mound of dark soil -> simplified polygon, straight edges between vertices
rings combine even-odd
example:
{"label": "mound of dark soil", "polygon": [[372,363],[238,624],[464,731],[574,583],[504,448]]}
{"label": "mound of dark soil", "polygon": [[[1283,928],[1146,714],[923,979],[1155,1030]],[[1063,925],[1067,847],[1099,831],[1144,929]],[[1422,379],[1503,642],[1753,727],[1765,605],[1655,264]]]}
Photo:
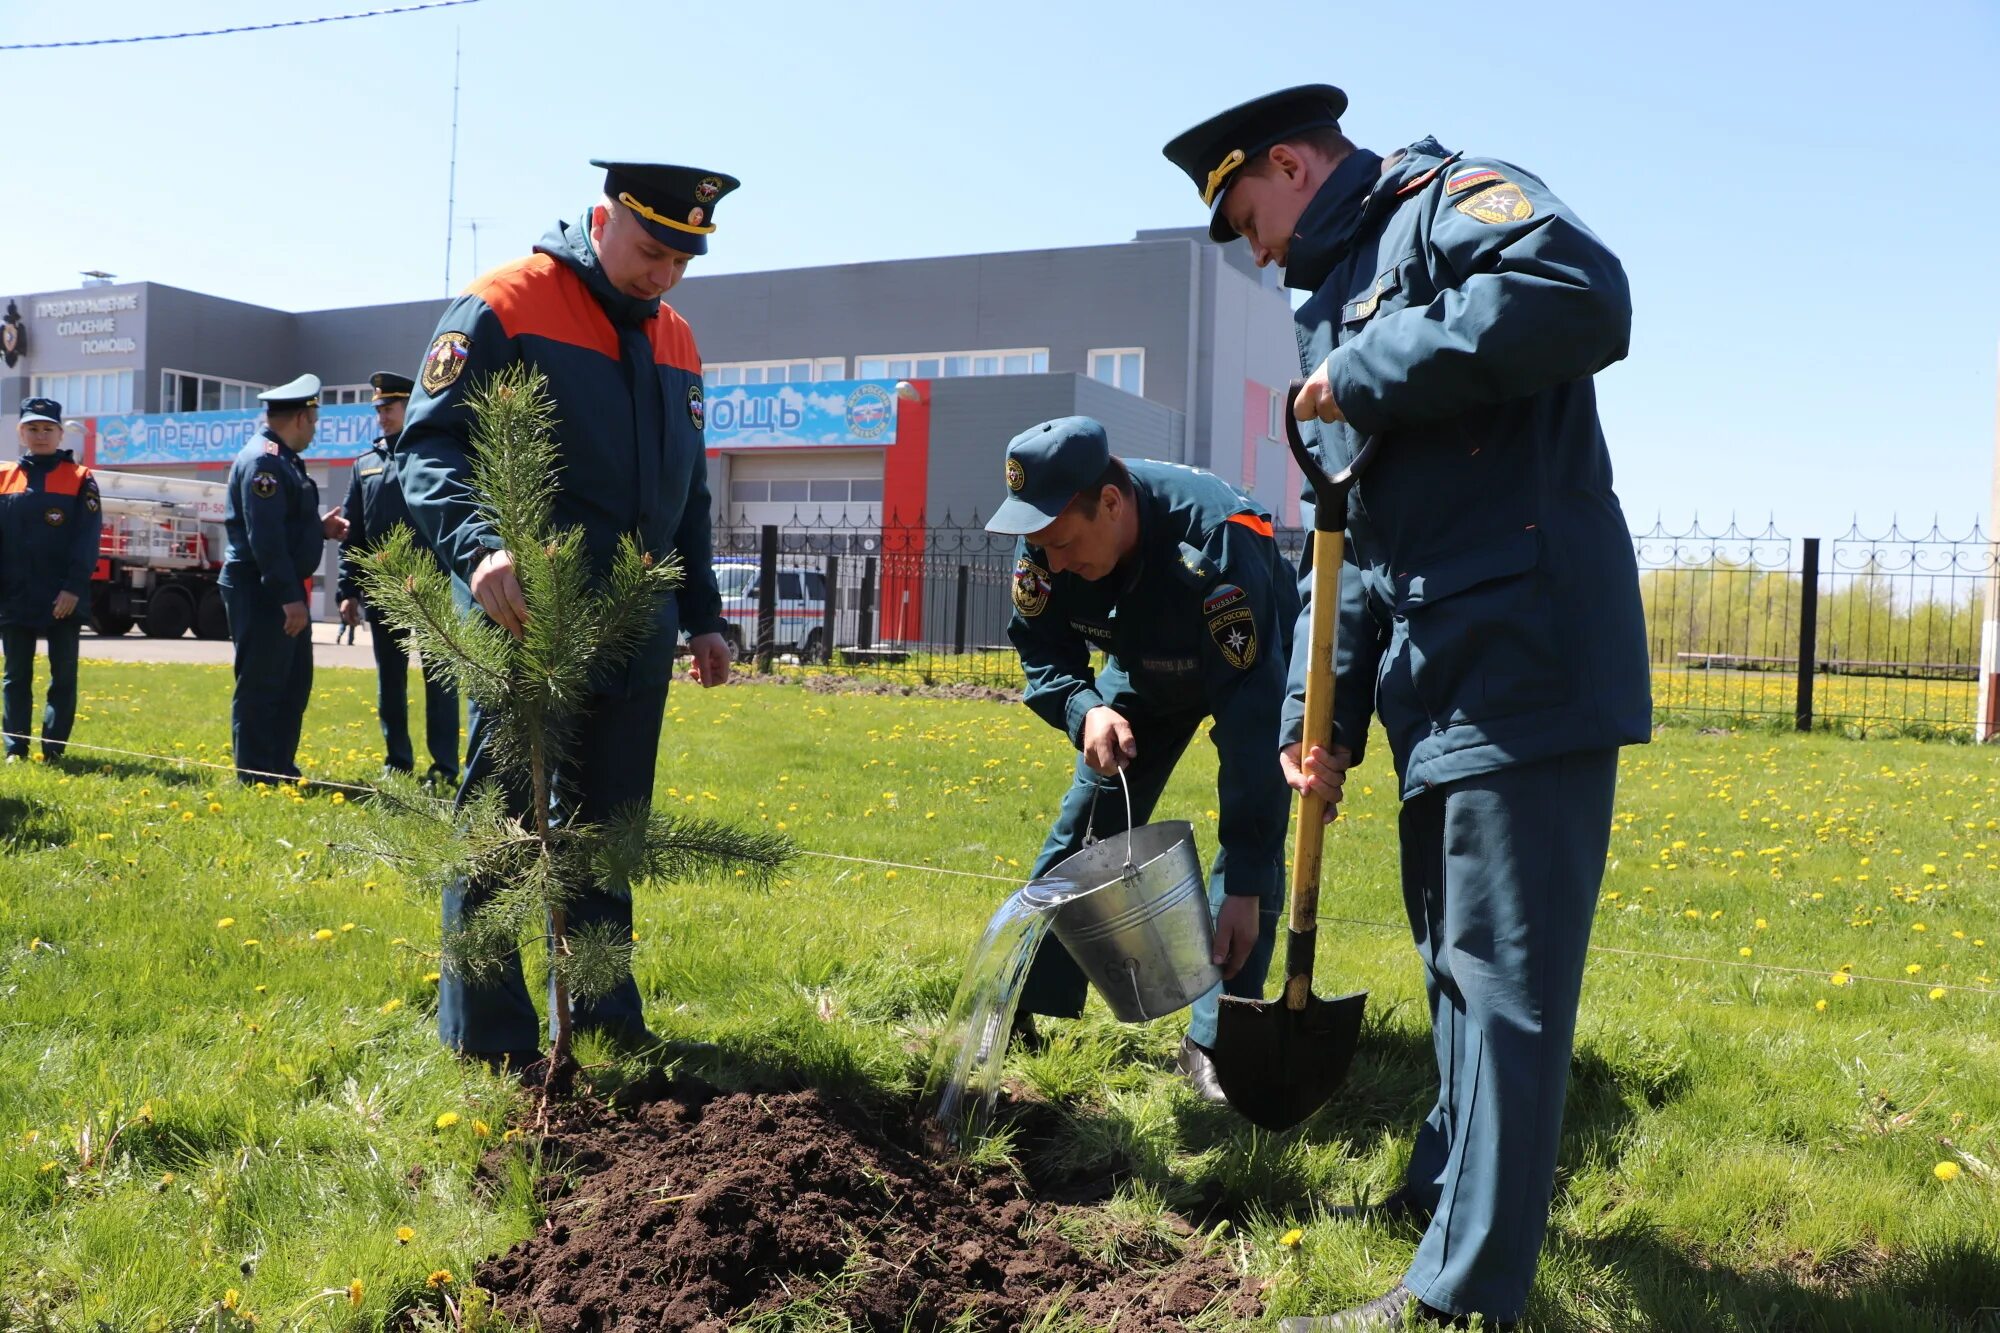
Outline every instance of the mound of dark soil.
{"label": "mound of dark soil", "polygon": [[683,1330],[717,1333],[747,1318],[784,1309],[842,1315],[861,1328],[930,1330],[968,1318],[971,1328],[1018,1328],[1050,1309],[1122,1330],[1171,1329],[1215,1305],[1242,1316],[1257,1314],[1260,1302],[1220,1250],[1208,1253],[1183,1224],[1119,1223],[1103,1210],[1041,1200],[1015,1175],[956,1162],[926,1146],[923,1126],[903,1120],[882,1121],[818,1092],[725,1095],[683,1083],[627,1118],[599,1116],[551,1132],[544,1141],[546,1222],[537,1234],[481,1268],[476,1279],[516,1321],[548,1331]]}

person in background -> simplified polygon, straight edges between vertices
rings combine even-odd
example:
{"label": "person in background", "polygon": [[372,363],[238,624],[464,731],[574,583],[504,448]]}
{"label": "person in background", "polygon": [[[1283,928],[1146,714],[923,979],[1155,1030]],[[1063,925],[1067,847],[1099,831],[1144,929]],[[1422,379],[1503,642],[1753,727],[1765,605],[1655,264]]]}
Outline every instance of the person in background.
{"label": "person in background", "polygon": [[33,721],[33,675],[37,639],[47,643],[51,676],[41,723],[42,758],[60,760],[72,729],[77,705],[79,634],[89,611],[90,584],[98,556],[102,520],[99,491],[90,471],[63,448],[62,406],[55,400],[37,397],[24,401],[17,430],[23,448],[19,461],[0,463],[0,651],[4,651],[4,679],[0,683],[0,723],[7,763],[27,758]]}
{"label": "person in background", "polygon": [[[385,768],[407,774],[414,770],[414,749],[408,721],[408,651],[404,636],[385,624],[367,603],[362,588],[360,558],[373,550],[397,524],[408,524],[408,513],[390,456],[403,429],[413,379],[382,370],[370,377],[377,419],[382,431],[369,451],[354,460],[344,511],[349,528],[340,545],[338,598],[342,627],[351,637],[364,618],[369,626],[378,676],[377,713],[385,745]],[[425,780],[442,787],[456,788],[459,774],[459,697],[453,684],[420,669],[425,691],[425,734],[430,761]]]}

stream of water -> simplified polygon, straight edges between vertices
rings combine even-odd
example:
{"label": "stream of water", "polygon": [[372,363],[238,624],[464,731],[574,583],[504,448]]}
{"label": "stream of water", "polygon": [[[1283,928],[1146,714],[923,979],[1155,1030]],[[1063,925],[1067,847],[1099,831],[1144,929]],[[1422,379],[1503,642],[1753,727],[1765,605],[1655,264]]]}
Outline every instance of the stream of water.
{"label": "stream of water", "polygon": [[999,1094],[1001,1071],[1021,990],[1034,958],[1053,922],[1053,909],[1088,889],[1069,881],[1036,880],[1009,896],[993,915],[972,952],[933,1060],[925,1094],[936,1099],[935,1120],[962,1147],[986,1132]]}

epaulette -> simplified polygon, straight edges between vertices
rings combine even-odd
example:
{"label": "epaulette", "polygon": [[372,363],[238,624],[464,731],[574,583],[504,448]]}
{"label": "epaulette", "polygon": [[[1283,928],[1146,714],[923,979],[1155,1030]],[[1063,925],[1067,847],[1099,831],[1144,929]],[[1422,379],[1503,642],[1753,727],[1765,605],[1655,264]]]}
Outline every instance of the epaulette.
{"label": "epaulette", "polygon": [[1412,194],[1423,188],[1436,178],[1438,174],[1460,158],[1462,154],[1454,153],[1449,155],[1435,166],[1406,183],[1396,191],[1396,197],[1401,198]]}

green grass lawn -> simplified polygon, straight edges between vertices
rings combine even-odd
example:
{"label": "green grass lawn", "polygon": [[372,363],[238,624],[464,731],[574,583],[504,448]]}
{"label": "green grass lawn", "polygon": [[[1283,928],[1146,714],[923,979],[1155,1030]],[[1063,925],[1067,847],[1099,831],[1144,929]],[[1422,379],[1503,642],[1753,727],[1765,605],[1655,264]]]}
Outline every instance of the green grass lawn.
{"label": "green grass lawn", "polygon": [[[337,794],[241,790],[223,773],[81,754],[68,766],[12,765],[0,785],[0,1329],[225,1329],[245,1310],[270,1327],[377,1328],[400,1310],[439,1311],[477,1262],[533,1227],[531,1146],[520,1140],[512,1177],[477,1181],[473,1167],[510,1125],[506,1086],[447,1058],[434,1043],[436,906],[346,846],[369,814]],[[2000,1308],[2000,1175],[2000,1074],[2000,764],[1970,746],[1673,732],[1625,757],[1613,845],[1586,987],[1554,1221],[1529,1322],[1540,1329],[1978,1329]],[[1013,1074],[1066,1109],[1065,1164],[1122,1171],[1122,1208],[1233,1216],[1221,1240],[1272,1286],[1276,1314],[1337,1306],[1387,1290],[1415,1250],[1414,1230],[1327,1221],[1322,1206],[1391,1188],[1434,1088],[1415,954],[1398,922],[1392,777],[1379,759],[1357,773],[1327,855],[1319,989],[1368,987],[1371,1027],[1345,1093],[1300,1132],[1273,1138],[1192,1100],[1165,1068],[1181,1024],[1120,1027],[1099,1007]],[[785,886],[765,894],[724,881],[655,887],[639,902],[639,980],[657,1031],[720,1043],[710,1075],[811,1080],[868,1096],[912,1090],[967,949],[1008,884],[905,868],[806,858]],[[675,691],[662,752],[659,800],[786,831],[808,850],[1017,877],[1032,860],[1070,772],[1065,742],[1018,705],[840,695],[758,686]],[[226,761],[227,669],[85,664],[79,742]],[[364,783],[380,763],[368,673],[324,670],[307,724],[309,774]],[[1213,853],[1213,753],[1195,746],[1159,814],[1190,818]]]}

